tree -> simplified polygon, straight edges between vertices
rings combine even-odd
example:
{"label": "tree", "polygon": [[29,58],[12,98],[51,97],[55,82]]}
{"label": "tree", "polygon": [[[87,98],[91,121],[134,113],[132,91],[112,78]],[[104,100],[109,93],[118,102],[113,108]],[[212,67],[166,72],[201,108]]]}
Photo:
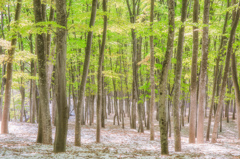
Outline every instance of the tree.
{"label": "tree", "polygon": [[67,33],[67,21],[66,4],[66,0],[56,0],[56,13],[57,17],[56,18],[57,24],[61,26],[61,27],[57,28],[56,39],[56,46],[57,58],[56,69],[57,67],[56,74],[57,90],[55,92],[57,96],[57,114],[56,131],[54,145],[54,152],[65,152],[66,148],[67,133],[68,127],[68,108],[67,104],[66,87],[66,65]]}
{"label": "tree", "polygon": [[235,35],[239,20],[240,12],[239,5],[240,7],[240,1],[238,4],[236,16],[234,18],[233,25],[232,23],[232,28],[231,30],[229,39],[228,44],[226,55],[225,65],[223,78],[221,87],[221,91],[218,102],[218,105],[215,117],[214,125],[212,134],[212,138],[211,142],[214,143],[218,142],[217,141],[217,134],[220,118],[222,107],[223,105],[226,88],[228,73],[229,71],[230,59],[232,52]]}
{"label": "tree", "polygon": [[150,42],[150,52],[151,56],[150,54],[151,62],[150,73],[151,87],[151,91],[150,108],[150,140],[154,140],[154,122],[153,118],[154,114],[155,95],[155,90],[154,73],[154,66],[155,60],[154,55],[154,51],[153,34],[152,36],[153,32],[153,28],[154,12],[154,0],[151,0],[151,4],[150,21],[150,27],[151,31]]}
{"label": "tree", "polygon": [[[240,114],[240,92],[238,80],[236,59],[235,50],[234,50],[231,55],[231,59],[232,61],[231,63],[232,77],[234,87],[235,95],[235,100],[237,109],[238,119],[237,117],[238,135],[238,139],[240,139],[240,116],[239,118]],[[235,2],[237,1],[233,0],[233,3],[237,3]],[[233,15],[235,15],[234,13]],[[234,40],[235,42],[235,39]]]}
{"label": "tree", "polygon": [[[0,121],[2,121],[2,107],[3,101],[4,89],[6,81],[6,78],[4,77],[6,70],[6,65],[4,61],[2,63],[2,75],[1,90],[0,94],[1,92],[0,101]],[[1,29],[2,35],[1,33],[1,38],[5,39],[4,28],[4,21],[3,10],[1,13]],[[2,45],[0,48],[0,54],[3,54],[4,52]]]}
{"label": "tree", "polygon": [[[35,123],[36,106],[36,80],[32,79],[31,78],[30,87],[30,94],[31,92],[30,96],[31,100],[30,98],[30,121],[31,123]],[[31,61],[31,76],[37,77],[36,76],[36,63],[33,58]],[[32,54],[33,52],[33,44],[32,35],[31,33],[29,37],[30,41],[30,48]]]}
{"label": "tree", "polygon": [[[16,30],[13,31],[15,32],[14,35],[12,37],[11,43],[11,47],[8,51],[7,69],[6,87],[5,90],[5,99],[3,111],[2,118],[1,129],[1,133],[3,134],[7,134],[9,133],[8,128],[8,122],[10,105],[11,95],[12,77],[13,67],[12,69],[13,63],[13,59],[16,47],[17,40],[16,36],[17,38]],[[22,4],[22,0],[17,0],[17,4],[15,12],[15,19],[14,17],[15,23],[15,27],[17,26],[19,22]]]}
{"label": "tree", "polygon": [[[218,76],[220,59],[222,57],[225,50],[225,46],[227,42],[227,37],[225,36],[227,25],[229,15],[229,11],[227,11],[225,17],[223,29],[221,38],[220,45],[218,52],[218,56],[216,60],[216,64],[214,74],[214,79],[212,92],[211,103],[209,114],[208,120],[208,124],[206,137],[206,141],[209,141],[210,131],[211,124],[212,112],[214,105],[214,101],[216,92]],[[229,6],[229,0],[228,1],[228,8]]]}
{"label": "tree", "polygon": [[187,0],[183,0],[182,2],[182,6],[181,21],[183,23],[181,27],[179,29],[178,43],[177,52],[177,56],[176,58],[177,60],[175,72],[175,80],[173,102],[174,123],[174,127],[175,145],[175,151],[181,151],[181,143],[180,126],[179,113],[180,95],[181,78],[182,72],[182,59],[184,40],[185,26],[184,24],[186,20],[187,14]]}
{"label": "tree", "polygon": [[171,59],[173,51],[174,34],[175,26],[175,22],[174,17],[175,19],[175,13],[174,8],[175,4],[174,0],[169,0],[168,3],[168,19],[169,17],[168,33],[167,48],[166,50],[165,57],[162,68],[160,79],[160,85],[159,89],[160,95],[159,100],[160,104],[159,113],[160,136],[161,144],[161,154],[165,154],[167,155],[169,154],[168,147],[168,141],[167,128],[166,109],[167,88],[168,72],[171,63]]}
{"label": "tree", "polygon": [[[133,51],[132,54],[132,70],[133,68],[132,75],[133,78],[132,83],[132,104],[131,123],[131,128],[134,129],[136,128],[136,106],[138,109],[138,114],[139,120],[138,118],[139,128],[139,132],[143,132],[144,131],[142,121],[141,111],[141,107],[139,103],[138,104],[139,94],[138,86],[139,88],[138,79],[138,66],[137,64],[139,61],[138,55],[140,52],[141,51],[138,46],[138,40],[136,34],[136,30],[135,28],[131,28],[132,46]],[[130,4],[129,0],[126,0],[129,14],[130,16],[130,21],[132,24],[136,23],[136,19],[138,14],[139,14],[140,1],[132,0],[132,2],[131,4]],[[132,6],[130,5],[132,4]],[[139,46],[141,46],[140,44]]]}
{"label": "tree", "polygon": [[[78,99],[78,103],[76,115],[75,132],[75,146],[81,146],[80,134],[81,132],[81,127],[80,123],[81,123],[80,117],[81,113],[81,109],[83,104],[85,89],[88,73],[88,71],[89,67],[91,50],[92,42],[93,31],[89,31],[88,33],[87,40],[87,45],[85,49],[85,56],[83,72],[82,78],[79,91]],[[97,8],[97,0],[92,0],[92,9],[90,23],[89,28],[93,27],[95,23],[96,14]]]}
{"label": "tree", "polygon": [[[49,106],[49,101],[47,80],[46,63],[46,34],[44,33],[37,33],[36,38],[36,51],[38,59],[38,64],[39,84],[39,112],[38,110],[39,120],[38,119],[39,124],[37,142],[47,144],[52,144],[52,133],[51,120]],[[46,17],[44,16],[46,11],[46,7],[41,2],[41,0],[35,0],[33,1],[34,7],[35,22],[37,26],[38,24],[39,23],[44,22]]]}
{"label": "tree", "polygon": [[198,116],[197,137],[197,142],[200,143],[204,143],[204,112],[206,101],[205,103],[206,98],[206,94],[207,72],[208,52],[209,39],[208,34],[209,17],[210,1],[211,0],[204,0],[204,6],[203,19],[203,23],[205,26],[203,27],[202,46],[202,56],[201,65],[200,76],[199,95]]}
{"label": "tree", "polygon": [[[107,30],[107,15],[105,15],[104,16],[104,26],[102,40],[102,44],[100,49],[99,60],[98,77],[98,90],[97,107],[97,127],[96,142],[98,143],[100,142],[100,138],[101,116],[101,105],[103,108],[103,103],[102,99],[103,93],[103,88],[102,86],[103,82],[102,73],[104,54],[106,40]],[[107,0],[103,0],[103,5],[102,3],[103,10],[105,13],[106,14],[107,8]]]}
{"label": "tree", "polygon": [[235,53],[234,51],[231,55],[232,62],[231,65],[232,73],[232,77],[235,93],[235,100],[237,109],[238,119],[237,117],[238,135],[238,139],[240,139],[240,116],[239,118],[240,110],[240,93],[238,80],[237,71],[236,58]]}
{"label": "tree", "polygon": [[191,84],[190,91],[191,95],[190,100],[190,116],[189,133],[189,143],[195,143],[195,136],[196,122],[196,118],[197,100],[197,66],[198,48],[198,29],[197,25],[198,21],[199,0],[194,0],[193,15],[193,23],[195,23],[193,27],[193,49],[192,58],[191,77]]}

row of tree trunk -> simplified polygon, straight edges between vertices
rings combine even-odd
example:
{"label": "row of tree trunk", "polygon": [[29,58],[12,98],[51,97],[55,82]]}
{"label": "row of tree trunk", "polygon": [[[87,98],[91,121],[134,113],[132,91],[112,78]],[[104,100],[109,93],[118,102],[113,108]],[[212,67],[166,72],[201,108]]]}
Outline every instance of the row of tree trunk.
{"label": "row of tree trunk", "polygon": [[[104,67],[103,62],[106,39],[107,21],[107,15],[104,16],[104,27],[102,41],[99,40],[99,47],[100,53],[99,57],[97,83],[97,104],[96,108],[97,124],[97,130],[96,141],[100,143],[100,128],[105,126],[105,120],[107,115],[114,112],[113,124],[121,124],[124,129],[124,118],[126,114],[130,119],[130,127],[136,129],[140,132],[144,132],[144,123],[148,130],[151,128],[151,140],[154,140],[154,126],[153,119],[155,99],[155,88],[154,73],[159,79],[158,94],[159,100],[157,106],[157,113],[156,117],[159,122],[161,137],[161,154],[168,154],[168,134],[171,135],[171,106],[174,121],[175,151],[181,151],[181,142],[180,129],[184,124],[184,113],[188,107],[183,103],[188,103],[188,95],[181,92],[185,97],[181,102],[180,97],[181,76],[182,72],[182,57],[184,45],[184,25],[187,15],[187,0],[182,0],[182,13],[181,17],[182,25],[179,30],[178,43],[176,55],[177,62],[174,68],[175,72],[174,86],[169,86],[168,79],[173,51],[175,24],[175,2],[172,0],[168,0],[168,33],[167,46],[164,59],[162,61],[162,69],[154,72],[154,63],[160,64],[159,60],[154,58],[154,54],[153,33],[150,35],[151,65],[150,77],[151,83],[151,100],[145,98],[141,99],[140,96],[146,96],[148,93],[140,89],[139,85],[143,85],[143,79],[139,65],[142,60],[142,37],[137,37],[137,31],[133,28],[131,29],[132,45],[132,92],[123,93],[123,81],[127,87],[129,80],[127,76],[120,76],[120,81],[112,77],[113,92],[105,89],[108,85],[105,82],[103,74]],[[95,96],[91,94],[94,90],[86,90],[86,83],[93,84],[95,80],[93,75],[88,78],[89,69],[92,45],[93,31],[91,30],[86,34],[87,44],[85,51],[85,57],[83,68],[82,75],[74,73],[80,70],[81,62],[77,68],[71,63],[70,75],[72,83],[77,82],[81,83],[77,88],[69,84],[69,98],[67,104],[66,83],[66,53],[67,19],[66,1],[56,0],[56,22],[63,27],[57,29],[56,40],[52,41],[51,33],[37,33],[35,44],[36,53],[38,57],[37,65],[31,60],[31,75],[35,76],[38,68],[39,82],[38,88],[35,80],[31,80],[30,85],[30,121],[35,122],[37,112],[37,120],[39,124],[37,142],[48,144],[52,143],[52,123],[57,127],[54,145],[54,152],[60,152],[65,151],[66,144],[67,126],[69,116],[71,101],[73,101],[73,108],[76,116],[75,131],[75,146],[81,146],[81,124],[85,124],[89,121],[91,125],[94,121],[94,102]],[[200,72],[198,76],[197,62],[199,46],[199,30],[197,26],[199,13],[199,0],[194,0],[193,15],[193,21],[196,25],[193,26],[193,47],[191,77],[189,117],[189,143],[195,143],[196,133],[198,143],[204,143],[204,117],[206,116],[207,104],[207,97],[206,93],[208,49],[209,40],[208,33],[210,2],[209,0],[204,0],[204,7],[203,22],[206,26],[203,27],[202,50],[202,58]],[[240,14],[239,8],[232,13],[232,25],[229,40],[225,37],[228,14],[227,12],[220,46],[215,68],[213,90],[209,115],[209,121],[207,133],[207,140],[209,140],[210,126],[211,122],[212,112],[214,109],[215,117],[212,138],[212,143],[216,142],[218,126],[222,116],[222,109],[227,84],[230,92],[232,85],[234,86],[236,107],[239,109],[240,102],[235,53],[233,49],[233,45]],[[8,125],[11,94],[12,68],[12,61],[17,41],[16,34],[10,43],[12,47],[8,52],[9,59],[6,67],[7,71],[4,106],[2,120],[2,133],[8,133]],[[36,24],[46,21],[46,4],[43,4],[41,0],[34,0],[34,11]],[[140,11],[140,1],[132,0],[133,1],[126,0],[130,18],[130,23],[135,24]],[[110,57],[111,70],[120,74],[128,73],[124,66],[124,61],[123,50],[119,49],[117,54],[121,54],[113,65],[112,57]],[[20,83],[21,102],[20,121],[23,121],[24,115],[25,91],[23,77]],[[97,8],[97,0],[92,0],[91,17],[89,27],[94,27]],[[15,21],[18,22],[20,16],[22,0],[18,0],[15,15]],[[151,1],[151,11],[150,22],[151,32],[154,32],[152,27],[153,19],[154,1]],[[227,46],[226,53],[226,60],[224,68],[219,64],[223,55],[225,46]],[[56,49],[57,57],[55,68],[52,64],[48,64],[49,60],[54,57]],[[227,102],[225,110],[225,116],[229,119],[229,106],[230,102]],[[49,109],[50,95],[52,96],[52,122]],[[54,21],[54,11],[51,6],[49,21]],[[230,58],[232,59],[231,64],[232,79],[233,83],[229,82]],[[29,35],[31,52],[33,53],[33,44],[32,35]],[[103,0],[103,11],[107,12],[107,2]],[[5,81],[3,77],[1,89],[1,94],[3,94]],[[219,95],[218,105],[214,103],[214,98]],[[86,98],[87,101],[84,106],[85,92],[90,92]],[[23,50],[23,45],[20,39],[19,48]],[[21,66],[21,71],[24,72],[24,64],[22,61]],[[172,101],[168,99],[168,95],[173,97]],[[54,75],[54,82],[50,81]],[[52,95],[50,93],[50,86],[52,89]],[[3,65],[3,72],[4,74],[5,65]],[[114,100],[112,105],[111,95]],[[237,111],[237,116],[239,116],[240,111]],[[109,47],[110,56],[111,55],[111,48]],[[0,105],[3,101],[0,97]],[[52,46],[54,51],[50,52]],[[36,27],[41,29],[41,25]],[[52,76],[53,68],[55,72]],[[37,98],[39,92],[39,102]],[[232,1],[233,5],[237,2]],[[139,100],[143,100],[142,104]]]}

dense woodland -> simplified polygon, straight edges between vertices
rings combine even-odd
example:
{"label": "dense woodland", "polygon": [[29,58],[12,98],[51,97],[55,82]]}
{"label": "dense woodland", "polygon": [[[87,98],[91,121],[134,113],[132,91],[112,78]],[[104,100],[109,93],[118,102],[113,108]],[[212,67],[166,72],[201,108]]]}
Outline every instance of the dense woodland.
{"label": "dense woodland", "polygon": [[[0,2],[1,31],[0,33],[1,87],[0,106],[1,134],[8,134],[10,122],[26,122],[38,124],[38,133],[35,142],[45,144],[53,144],[53,152],[66,152],[68,125],[68,119],[74,115],[75,129],[74,146],[82,146],[81,127],[85,125],[96,125],[95,143],[101,143],[101,133],[106,127],[107,119],[111,118],[113,124],[124,130],[128,126],[142,134],[146,130],[150,130],[149,140],[157,140],[156,133],[160,132],[161,155],[169,155],[169,138],[174,131],[174,147],[176,152],[182,151],[181,131],[186,125],[189,129],[188,142],[200,144],[207,142],[216,143],[218,138],[218,133],[223,130],[223,120],[230,121],[235,120],[238,126],[236,140],[240,140],[240,93],[238,77],[240,73],[239,31],[240,1],[233,0],[98,0],[4,0]],[[55,133],[51,132],[53,127],[57,127]],[[157,120],[158,122],[157,129],[153,127]],[[204,129],[204,119],[207,124]]]}

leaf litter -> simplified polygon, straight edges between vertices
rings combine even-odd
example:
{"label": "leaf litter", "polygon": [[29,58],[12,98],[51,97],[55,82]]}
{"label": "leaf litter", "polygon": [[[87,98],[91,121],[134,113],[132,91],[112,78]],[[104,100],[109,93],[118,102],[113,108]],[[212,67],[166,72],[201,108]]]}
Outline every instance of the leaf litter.
{"label": "leaf litter", "polygon": [[[69,121],[66,152],[57,154],[53,153],[53,145],[45,145],[36,143],[38,124],[13,122],[9,122],[9,134],[0,134],[0,158],[12,159],[13,158],[88,158],[142,158],[146,159],[159,158],[207,158],[211,159],[240,158],[240,142],[237,138],[237,134],[236,121],[231,121],[228,124],[224,119],[223,124],[223,131],[218,134],[218,142],[214,144],[205,141],[205,144],[188,144],[188,124],[186,123],[181,132],[182,152],[174,152],[174,133],[169,139],[169,156],[161,155],[160,134],[157,120],[155,123],[155,140],[150,142],[150,134],[149,130],[145,130],[144,133],[138,133],[137,130],[130,129],[129,122],[129,118],[125,118],[125,129],[121,129],[121,125],[117,126],[112,124],[112,115],[106,121],[106,128],[101,128],[101,143],[96,143],[96,123],[91,126],[87,125],[83,125],[81,135],[82,146],[78,147],[74,146],[74,129],[75,117],[71,115]],[[53,127],[53,138],[54,140],[55,127]]]}

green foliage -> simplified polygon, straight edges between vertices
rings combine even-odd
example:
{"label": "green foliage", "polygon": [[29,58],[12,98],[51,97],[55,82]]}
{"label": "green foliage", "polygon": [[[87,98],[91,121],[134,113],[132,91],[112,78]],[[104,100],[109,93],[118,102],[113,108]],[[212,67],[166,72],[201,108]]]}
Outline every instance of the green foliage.
{"label": "green foliage", "polygon": [[[67,29],[68,33],[67,38],[67,64],[66,68],[67,78],[67,86],[72,86],[76,91],[78,90],[83,72],[83,68],[85,57],[85,49],[87,41],[87,33],[93,30],[93,38],[91,52],[91,58],[86,88],[86,95],[95,95],[97,91],[97,78],[99,51],[101,44],[103,28],[103,16],[107,15],[108,19],[107,40],[104,55],[103,74],[105,86],[104,86],[108,93],[114,91],[113,84],[114,79],[117,91],[123,91],[125,98],[127,93],[131,94],[133,74],[132,69],[132,53],[133,51],[131,30],[134,29],[138,40],[142,38],[141,49],[141,58],[138,62],[138,67],[140,98],[139,102],[143,102],[150,97],[150,84],[149,80],[150,66],[150,58],[149,37],[151,34],[154,38],[155,71],[156,95],[158,95],[158,88],[160,73],[162,69],[167,46],[168,30],[168,9],[166,1],[159,1],[155,4],[153,29],[150,33],[150,4],[148,0],[144,0],[140,1],[138,13],[136,17],[136,23],[131,23],[126,1],[118,0],[108,0],[108,12],[103,12],[101,8],[102,3],[100,0],[94,27],[89,28],[91,12],[91,0],[73,0],[67,1],[68,23]],[[37,57],[31,52],[29,35],[32,34],[33,53],[35,49],[35,34],[50,33],[54,39],[57,28],[62,28],[54,21],[49,21],[50,6],[55,7],[50,0],[45,1],[47,6],[47,21],[35,24],[32,0],[23,0],[22,7],[21,17],[18,24],[13,20],[15,11],[16,1],[0,1],[0,10],[5,15],[3,21],[4,27],[0,34],[2,38],[4,33],[5,39],[0,40],[0,44],[6,53],[0,56],[0,62],[8,61],[7,49],[10,49],[10,42],[13,36],[18,37],[14,59],[13,88],[18,90],[22,79],[26,88],[30,79],[39,79],[30,75],[30,62],[37,62]],[[186,94],[190,92],[190,87],[192,56],[193,26],[198,26],[199,38],[198,73],[200,72],[202,31],[204,26],[202,20],[204,1],[200,1],[200,6],[199,23],[195,25],[192,21],[193,6],[188,6],[188,16],[186,22],[182,25],[181,18],[181,1],[176,1],[175,12],[175,26],[174,53],[176,55],[178,39],[178,33],[180,26],[185,25],[185,40],[183,53],[181,85],[181,91]],[[211,5],[210,15],[209,34],[210,43],[209,44],[208,67],[208,94],[212,94],[212,90],[214,77],[214,69],[219,50],[220,41],[226,12],[231,13],[237,6],[226,7],[228,1],[214,1]],[[174,89],[174,80],[175,76],[174,71],[177,60],[175,57],[171,59],[171,66],[169,71],[168,90]],[[237,39],[232,50],[236,51],[236,59],[240,58],[240,52],[237,50],[240,43]],[[228,27],[225,35],[228,39],[231,28],[231,20],[228,20]],[[226,93],[226,100],[233,99],[234,93],[230,94]],[[25,68],[24,72],[20,71],[21,63],[25,63]],[[55,49],[55,40],[51,41],[52,49]],[[8,5],[11,22],[6,18],[8,14]],[[24,51],[20,51],[20,42],[22,42]],[[238,27],[236,37],[239,37],[240,27]],[[222,56],[222,62],[219,64],[224,66],[224,56]],[[48,62],[55,64],[55,59]],[[238,75],[240,71],[238,67]],[[237,60],[238,65],[240,60]],[[71,80],[74,76],[74,81]],[[159,96],[156,96],[157,101]],[[138,42],[138,49],[140,47]]]}

